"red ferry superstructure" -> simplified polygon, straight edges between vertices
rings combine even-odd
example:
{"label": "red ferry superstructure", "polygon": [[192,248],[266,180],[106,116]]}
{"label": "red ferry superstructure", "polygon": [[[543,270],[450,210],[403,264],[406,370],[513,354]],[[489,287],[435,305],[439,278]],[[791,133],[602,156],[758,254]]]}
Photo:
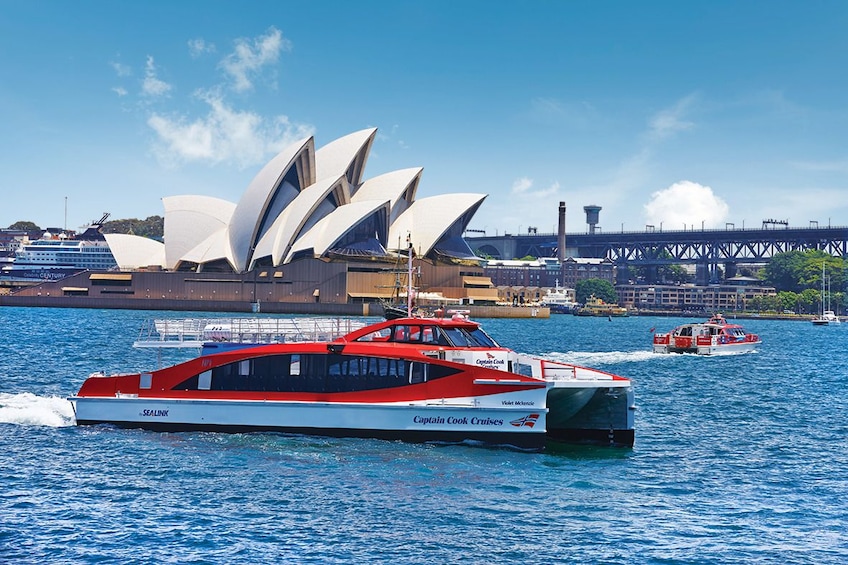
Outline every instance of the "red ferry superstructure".
{"label": "red ferry superstructure", "polygon": [[634,443],[634,401],[630,380],[601,371],[519,354],[498,344],[473,321],[457,315],[452,318],[402,318],[379,322],[353,331],[336,340],[248,345],[221,341],[206,343],[201,357],[148,373],[106,376],[98,373],[89,377],[72,400],[78,425],[102,423],[164,431],[208,430],[233,432],[263,430],[330,436],[365,437],[431,442],[479,442],[535,450],[543,449],[547,440],[628,446]]}

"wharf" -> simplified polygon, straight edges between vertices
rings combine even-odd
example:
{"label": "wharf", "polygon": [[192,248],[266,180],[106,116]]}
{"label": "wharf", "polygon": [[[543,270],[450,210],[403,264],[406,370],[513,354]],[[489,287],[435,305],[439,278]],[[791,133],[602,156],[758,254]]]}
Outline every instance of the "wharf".
{"label": "wharf", "polygon": [[[352,303],[279,302],[269,301],[258,304],[246,301],[206,299],[202,300],[163,298],[137,298],[66,295],[58,296],[9,294],[0,296],[0,306],[110,309],[191,311],[196,312],[239,312],[333,316],[383,316],[382,305],[376,303]],[[461,305],[454,309],[468,311],[471,318],[550,318],[550,308],[544,307],[516,306]]]}

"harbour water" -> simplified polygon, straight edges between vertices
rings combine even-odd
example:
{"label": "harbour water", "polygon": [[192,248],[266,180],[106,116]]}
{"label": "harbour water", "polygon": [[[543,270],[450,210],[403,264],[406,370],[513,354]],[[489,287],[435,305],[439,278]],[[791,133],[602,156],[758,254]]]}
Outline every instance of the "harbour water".
{"label": "harbour water", "polygon": [[[548,319],[484,319],[486,331],[512,348],[607,370],[632,378],[636,388],[636,446],[632,449],[562,447],[535,454],[470,446],[438,446],[355,439],[332,439],[274,434],[157,433],[100,426],[77,428],[67,398],[92,371],[121,372],[154,368],[157,353],[131,348],[145,318],[186,317],[187,313],[0,307],[0,563],[522,563],[848,563],[848,396],[844,393],[848,324],[818,328],[808,322],[744,320],[745,329],[760,334],[764,343],[757,353],[714,358],[651,354],[651,328],[666,331],[686,319],[638,317],[613,319],[554,316]],[[164,362],[189,355],[185,352],[169,352]]]}

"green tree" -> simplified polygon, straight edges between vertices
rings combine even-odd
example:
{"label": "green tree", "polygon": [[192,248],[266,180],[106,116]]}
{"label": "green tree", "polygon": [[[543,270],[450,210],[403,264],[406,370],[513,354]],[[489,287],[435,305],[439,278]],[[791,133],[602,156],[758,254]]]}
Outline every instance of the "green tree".
{"label": "green tree", "polygon": [[799,293],[806,289],[816,289],[821,290],[822,276],[822,266],[824,265],[830,288],[836,291],[844,290],[847,281],[845,263],[841,257],[833,257],[819,250],[810,250],[806,251],[791,251],[775,255],[759,274],[766,284],[773,286],[779,291],[788,291]]}
{"label": "green tree", "polygon": [[102,228],[103,233],[111,233],[130,234],[162,241],[164,234],[164,219],[160,216],[151,216],[143,220],[136,219],[136,218],[107,221]]}
{"label": "green tree", "polygon": [[759,312],[760,312],[766,309],[763,296],[754,296],[746,305],[749,310],[753,310]]}
{"label": "green tree", "polygon": [[42,230],[38,225],[30,221],[17,221],[9,226],[8,229],[13,230],[38,231]]}
{"label": "green tree", "polygon": [[797,293],[789,291],[781,291],[776,294],[779,302],[779,309],[781,312],[785,310],[790,310],[794,312],[797,312],[799,305],[799,297]]}
{"label": "green tree", "polygon": [[800,293],[798,303],[800,312],[810,314],[815,313],[819,310],[821,299],[820,292],[813,289],[805,289]]}
{"label": "green tree", "polygon": [[586,279],[576,283],[575,287],[576,301],[584,305],[587,299],[592,295],[608,303],[617,303],[618,298],[613,285],[608,281],[596,278],[594,279]]}
{"label": "green tree", "polygon": [[806,258],[803,252],[799,251],[790,251],[788,252],[776,254],[769,262],[762,271],[762,276],[765,283],[779,290],[789,291],[797,293],[804,289],[800,281],[803,270],[806,264]]}

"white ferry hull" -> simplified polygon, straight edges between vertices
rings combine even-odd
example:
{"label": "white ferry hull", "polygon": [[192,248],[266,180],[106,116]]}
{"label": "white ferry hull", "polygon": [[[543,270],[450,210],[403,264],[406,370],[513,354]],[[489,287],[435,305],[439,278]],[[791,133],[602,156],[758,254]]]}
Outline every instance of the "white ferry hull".
{"label": "white ferry hull", "polygon": [[666,345],[654,344],[653,348],[653,352],[662,354],[673,353],[688,353],[700,355],[730,355],[747,353],[751,353],[756,351],[761,342],[740,342],[738,343],[699,345],[689,348],[676,348]]}
{"label": "white ferry hull", "polygon": [[465,402],[455,399],[445,403],[366,404],[319,402],[233,400],[195,400],[125,397],[72,397],[78,425],[111,424],[123,427],[148,429],[160,431],[273,431],[342,437],[368,437],[414,441],[451,442],[474,441],[538,450],[543,449],[545,441],[547,408],[538,406],[512,406],[501,408],[475,407],[472,398]]}

